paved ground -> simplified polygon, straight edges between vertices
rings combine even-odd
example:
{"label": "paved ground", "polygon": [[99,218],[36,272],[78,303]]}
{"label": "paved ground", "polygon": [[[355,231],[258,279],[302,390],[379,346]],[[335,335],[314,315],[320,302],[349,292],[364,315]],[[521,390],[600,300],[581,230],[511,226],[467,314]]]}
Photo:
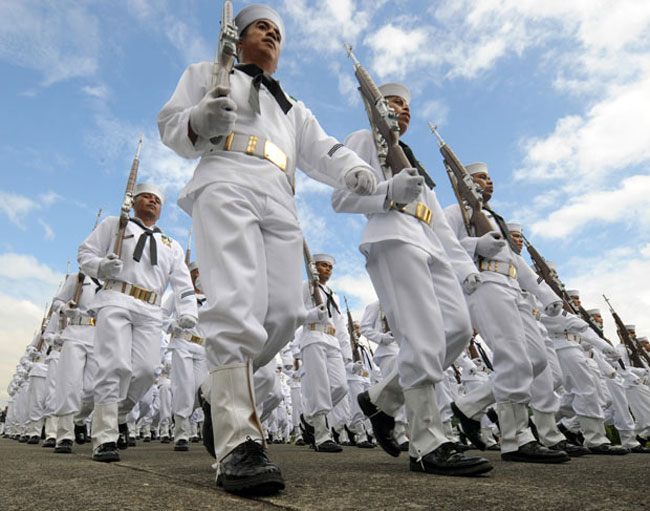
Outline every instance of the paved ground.
{"label": "paved ground", "polygon": [[188,509],[193,511],[218,509],[363,510],[387,509],[406,510],[553,510],[587,511],[592,510],[650,510],[650,455],[632,454],[620,457],[589,456],[558,466],[506,463],[499,460],[498,452],[484,454],[496,465],[491,474],[478,478],[453,478],[409,473],[407,457],[391,458],[379,449],[369,450],[346,448],[342,454],[316,453],[304,447],[281,445],[270,446],[270,458],[281,466],[288,488],[280,495],[252,500],[235,497],[216,489],[215,472],[210,466],[212,460],[199,444],[193,444],[189,453],[175,453],[170,445],[139,443],[138,447],[122,451],[122,462],[104,465],[90,460],[90,446],[76,446],[72,455],[56,455],[50,450],[0,438],[0,510],[85,510],[141,510],[146,511]]}

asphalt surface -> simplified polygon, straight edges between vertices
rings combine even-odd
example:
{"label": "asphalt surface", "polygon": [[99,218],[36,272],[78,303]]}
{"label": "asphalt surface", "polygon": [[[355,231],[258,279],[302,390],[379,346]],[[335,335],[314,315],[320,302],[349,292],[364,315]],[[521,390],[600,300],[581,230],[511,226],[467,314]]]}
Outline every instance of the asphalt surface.
{"label": "asphalt surface", "polygon": [[446,477],[408,472],[408,456],[393,459],[378,448],[370,450],[348,447],[340,454],[316,453],[307,448],[288,445],[270,445],[269,458],[281,466],[288,488],[277,496],[249,499],[230,495],[216,488],[213,461],[199,444],[191,444],[190,452],[173,452],[173,444],[145,443],[121,452],[121,462],[107,464],[91,461],[89,445],[73,447],[73,454],[54,454],[51,449],[0,439],[0,510],[135,510],[256,510],[288,509],[361,510],[388,509],[411,510],[568,510],[577,511],[600,510],[650,510],[650,454],[632,454],[621,456],[586,456],[561,465],[526,464],[501,461],[498,452],[480,453],[493,462],[495,469],[485,476],[474,478]]}

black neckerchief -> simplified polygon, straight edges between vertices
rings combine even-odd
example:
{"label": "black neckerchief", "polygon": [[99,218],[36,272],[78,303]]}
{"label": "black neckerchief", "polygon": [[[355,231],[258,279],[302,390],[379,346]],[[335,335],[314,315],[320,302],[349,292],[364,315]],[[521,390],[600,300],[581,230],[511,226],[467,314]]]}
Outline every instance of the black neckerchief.
{"label": "black neckerchief", "polygon": [[402,148],[407,158],[412,166],[417,169],[418,173],[424,178],[425,182],[430,189],[433,189],[436,185],[432,178],[428,174],[426,170],[416,158],[411,148],[407,144],[400,140],[399,144]]}
{"label": "black neckerchief", "polygon": [[153,234],[163,232],[156,226],[152,229],[151,229],[144,225],[140,219],[136,218],[130,218],[129,221],[133,222],[143,229],[144,232],[140,235],[133,253],[133,258],[136,262],[140,261],[148,237],[151,237],[150,245],[150,257],[152,265],[157,265],[157,246]]}
{"label": "black neckerchief", "polygon": [[253,78],[249,94],[249,103],[254,112],[260,114],[259,95],[259,89],[261,84],[265,85],[267,89],[273,96],[284,113],[287,114],[292,107],[292,103],[290,103],[283,91],[278,81],[273,78],[269,74],[265,72],[255,64],[239,64],[234,67],[245,73]]}
{"label": "black neckerchief", "polygon": [[332,318],[332,314],[331,310],[330,305],[333,305],[336,311],[340,314],[340,310],[333,298],[334,292],[328,293],[326,289],[323,284],[319,284],[320,289],[323,291],[327,298],[326,306],[327,308],[329,318]]}
{"label": "black neckerchief", "polygon": [[513,252],[517,253],[516,247],[507,227],[505,220],[499,215],[485,205],[483,205],[483,209],[487,211],[492,215],[500,230],[505,240],[507,240]]}

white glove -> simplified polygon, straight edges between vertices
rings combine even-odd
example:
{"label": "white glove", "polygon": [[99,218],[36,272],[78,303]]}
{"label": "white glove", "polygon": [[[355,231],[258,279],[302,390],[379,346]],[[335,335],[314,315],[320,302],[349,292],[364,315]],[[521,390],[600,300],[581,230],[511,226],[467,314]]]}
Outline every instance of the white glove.
{"label": "white glove", "polygon": [[355,374],[359,376],[363,376],[365,372],[365,369],[362,362],[358,361],[354,363],[353,374]]}
{"label": "white glove", "polygon": [[305,319],[305,323],[316,323],[321,322],[325,320],[327,316],[327,311],[326,306],[322,304],[319,306],[311,308],[313,309],[308,310]]}
{"label": "white glove", "polygon": [[181,315],[179,319],[178,320],[178,326],[183,329],[190,329],[196,326],[197,322],[197,318],[194,317],[189,315]]}
{"label": "white glove", "polygon": [[60,334],[55,334],[52,339],[52,343],[55,347],[59,347],[63,345],[63,340]]}
{"label": "white glove", "polygon": [[28,349],[28,353],[29,359],[30,361],[34,361],[39,355],[39,351],[33,346],[29,346]]}
{"label": "white glove", "polygon": [[505,240],[501,239],[501,234],[491,231],[480,237],[477,242],[475,252],[481,256],[488,259],[494,257],[505,245]]}
{"label": "white glove", "polygon": [[604,346],[602,350],[603,355],[604,355],[609,358],[614,358],[618,359],[619,357],[618,355],[618,351],[614,348],[610,346]]}
{"label": "white glove", "polygon": [[65,316],[68,320],[73,321],[81,317],[81,312],[78,308],[73,300],[70,300],[63,306],[61,311]]}
{"label": "white glove", "polygon": [[362,167],[355,167],[346,173],[344,179],[346,187],[352,192],[358,195],[369,195],[375,192],[376,186],[376,179],[374,173],[369,169]]}
{"label": "white glove", "polygon": [[114,279],[119,275],[123,267],[123,263],[116,254],[110,253],[100,261],[98,271],[98,279],[103,280]]}
{"label": "white glove", "polygon": [[480,274],[476,273],[472,273],[467,276],[462,285],[464,290],[467,295],[471,295],[483,282]]}
{"label": "white glove", "polygon": [[57,300],[54,304],[52,309],[53,313],[58,312],[60,312],[63,308],[65,304],[64,303],[64,302]]}
{"label": "white glove", "polygon": [[544,308],[544,311],[547,316],[553,317],[559,315],[562,310],[563,306],[562,302],[561,301],[557,301],[549,304]]}
{"label": "white glove", "polygon": [[395,341],[393,334],[391,332],[388,332],[381,334],[380,338],[379,343],[383,345],[387,345],[390,344]]}
{"label": "white glove", "polygon": [[168,328],[168,333],[171,333],[173,337],[177,337],[181,336],[184,330],[179,324],[178,319],[174,319],[171,323]]}
{"label": "white glove", "polygon": [[412,202],[420,195],[424,182],[424,178],[418,175],[416,168],[405,168],[390,179],[388,190],[388,199],[400,204],[406,204]]}
{"label": "white glove", "polygon": [[235,102],[228,97],[218,97],[216,88],[208,92],[196,106],[192,107],[189,116],[189,120],[190,126],[196,134],[207,139],[228,134],[234,130],[235,124],[237,117],[237,106]]}

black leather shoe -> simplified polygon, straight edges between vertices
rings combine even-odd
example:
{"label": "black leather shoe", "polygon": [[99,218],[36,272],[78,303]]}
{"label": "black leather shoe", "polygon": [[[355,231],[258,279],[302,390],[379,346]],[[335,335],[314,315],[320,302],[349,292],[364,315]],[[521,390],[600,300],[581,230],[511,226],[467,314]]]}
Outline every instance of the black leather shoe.
{"label": "black leather shoe", "polygon": [[567,453],[571,457],[579,457],[590,453],[589,449],[583,446],[577,445],[572,444],[565,440],[548,448],[555,451],[563,451]]}
{"label": "black leather shoe", "polygon": [[468,417],[460,410],[454,402],[452,402],[451,407],[454,414],[460,422],[463,431],[472,444],[480,450],[486,450],[487,446],[481,436],[481,426],[480,421],[475,420]]}
{"label": "black leather shoe", "polygon": [[30,438],[26,435],[21,435],[19,439],[19,443],[27,443]]}
{"label": "black leather shoe", "polygon": [[28,444],[33,445],[39,444],[40,440],[40,437],[36,435],[34,435],[30,437],[29,438],[27,441]]}
{"label": "black leather shoe", "polygon": [[115,442],[109,442],[100,445],[94,450],[92,459],[95,461],[104,462],[111,462],[120,461],[120,457],[119,452],[117,446]]}
{"label": "black leather shoe", "polygon": [[355,446],[359,448],[370,449],[375,447],[375,444],[372,443],[366,440],[354,444],[350,446]]}
{"label": "black leather shoe", "polygon": [[54,448],[56,445],[56,439],[54,438],[49,438],[45,440],[42,446],[44,448]]}
{"label": "black leather shoe", "polygon": [[132,436],[128,436],[127,446],[130,447],[136,447],[137,445],[136,438]]}
{"label": "black leather shoe", "polygon": [[[74,425],[74,429],[75,441],[78,445],[82,445],[87,442],[88,442],[88,438],[87,429],[85,424],[81,425]],[[119,448],[119,443],[118,446]]]}
{"label": "black leather shoe", "polygon": [[314,427],[307,422],[303,414],[300,414],[300,427],[302,434],[303,440],[309,445],[313,448],[315,448],[315,432]]}
{"label": "black leather shoe", "polygon": [[296,446],[304,446],[306,445],[304,440],[301,438],[300,438],[296,440],[295,443]]}
{"label": "black leather shoe", "polygon": [[487,447],[487,450],[490,451],[500,451],[501,449],[499,445],[495,443]]}
{"label": "black leather shoe", "polygon": [[464,444],[461,442],[453,442],[456,449],[457,450],[460,452],[464,452],[471,449],[472,448],[468,445]]}
{"label": "black leather shoe", "polygon": [[189,444],[187,440],[185,439],[180,439],[175,443],[174,450],[175,451],[189,451]]}
{"label": "black leather shoe", "polygon": [[342,447],[335,442],[331,440],[327,440],[315,447],[316,452],[320,452],[335,453],[342,452]]}
{"label": "black leather shoe", "polygon": [[340,437],[338,432],[332,427],[330,430],[332,434],[332,437],[335,443],[339,444],[340,442]]}
{"label": "black leather shoe", "polygon": [[[348,436],[350,446],[355,446],[356,444],[357,439],[355,434],[346,426],[348,425],[344,425],[344,428]],[[334,440],[338,443],[337,439]]]}
{"label": "black leather shoe", "polygon": [[275,493],[285,488],[284,481],[279,467],[269,461],[261,444],[249,439],[235,448],[220,464],[217,479],[217,486],[221,487],[228,492],[246,496],[265,495]]}
{"label": "black leather shoe", "polygon": [[630,450],[630,452],[635,453],[641,453],[645,454],[650,453],[650,448],[646,447],[642,445],[637,445]]}
{"label": "black leather shoe", "polygon": [[492,470],[493,466],[485,458],[472,456],[467,456],[457,450],[452,442],[448,442],[443,444],[433,451],[425,455],[418,462],[417,458],[410,457],[409,467],[410,471],[452,476],[474,476],[486,473]]}
{"label": "black leather shoe", "polygon": [[[118,449],[123,450],[127,449],[129,446],[129,438],[128,427],[126,423],[118,424],[118,436],[117,445]],[[76,426],[75,431],[76,433]]]}
{"label": "black leather shoe", "polygon": [[650,442],[650,438],[644,438],[639,435],[637,435],[636,438],[639,443],[643,446],[646,446],[647,443]]}
{"label": "black leather shoe", "polygon": [[409,442],[407,441],[403,442],[402,442],[399,446],[401,452],[408,452],[409,448]]}
{"label": "black leather shoe", "polygon": [[214,443],[213,429],[212,425],[211,408],[210,403],[204,398],[202,389],[199,386],[198,395],[198,400],[204,413],[204,420],[201,428],[202,432],[202,437],[204,446],[210,455],[214,458],[216,458]]}
{"label": "black leather shoe", "polygon": [[509,461],[535,463],[562,463],[570,460],[569,454],[562,450],[555,450],[549,449],[534,440],[519,447],[519,450],[500,454],[503,461]]}
{"label": "black leather shoe", "polygon": [[588,447],[592,454],[603,455],[622,455],[629,454],[630,450],[621,446],[616,446],[609,444],[603,444],[593,447]]}
{"label": "black leather shoe", "polygon": [[193,436],[190,438],[190,442],[193,443],[199,443],[199,437],[197,436]]}
{"label": "black leather shoe", "polygon": [[162,436],[160,442],[163,444],[169,444],[170,442],[170,438],[167,436]]}
{"label": "black leather shoe", "polygon": [[390,455],[394,457],[398,457],[401,451],[399,446],[393,437],[393,432],[395,425],[394,418],[377,408],[372,402],[367,391],[362,393],[358,394],[357,399],[359,405],[364,414],[370,419],[375,437],[380,446]]}
{"label": "black leather shoe", "polygon": [[145,443],[149,443],[151,442],[151,438],[150,436],[147,436],[143,437],[143,442]]}
{"label": "black leather shoe", "polygon": [[73,441],[68,439],[64,439],[57,443],[55,448],[54,449],[54,453],[72,453],[72,449]]}

